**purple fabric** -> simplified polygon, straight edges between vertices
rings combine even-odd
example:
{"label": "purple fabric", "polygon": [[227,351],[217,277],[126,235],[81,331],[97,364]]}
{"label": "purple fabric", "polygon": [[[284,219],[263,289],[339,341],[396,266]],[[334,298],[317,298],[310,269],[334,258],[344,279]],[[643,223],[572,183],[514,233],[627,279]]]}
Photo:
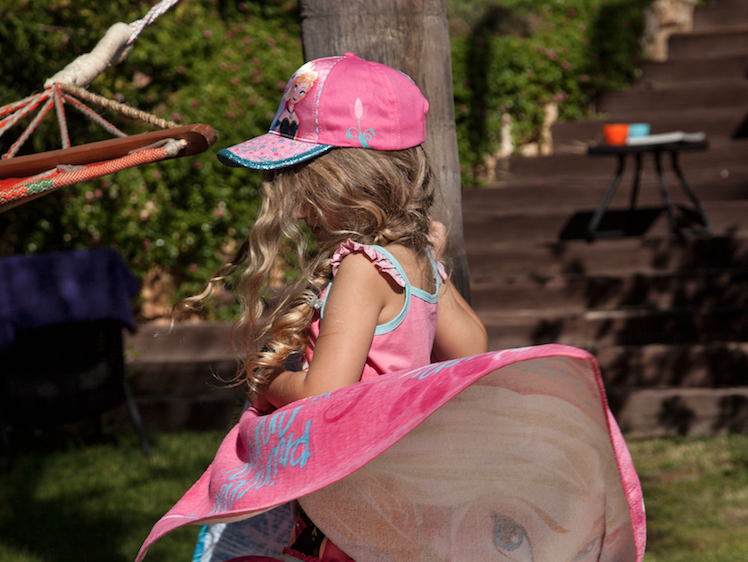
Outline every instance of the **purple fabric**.
{"label": "purple fabric", "polygon": [[9,257],[0,259],[0,351],[12,344],[17,330],[30,329],[69,322],[109,319],[119,320],[133,332],[135,327],[131,307],[131,299],[139,292],[139,283],[121,257],[114,249],[106,248]]}

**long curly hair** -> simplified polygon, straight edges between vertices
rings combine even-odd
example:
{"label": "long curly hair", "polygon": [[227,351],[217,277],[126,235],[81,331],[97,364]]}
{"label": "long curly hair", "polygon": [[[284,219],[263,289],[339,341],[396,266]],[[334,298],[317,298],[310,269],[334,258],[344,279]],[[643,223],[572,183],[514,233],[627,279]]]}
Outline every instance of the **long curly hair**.
{"label": "long curly hair", "polygon": [[[279,372],[290,355],[298,353],[305,354],[309,341],[307,331],[316,311],[308,304],[312,298],[319,295],[331,279],[331,257],[347,238],[359,243],[380,245],[397,244],[410,248],[420,259],[427,260],[430,226],[429,211],[434,201],[435,177],[424,149],[420,146],[400,151],[377,151],[360,148],[336,148],[312,160],[290,167],[264,173],[262,204],[256,221],[247,239],[234,257],[211,278],[200,294],[183,300],[175,305],[175,313],[196,309],[228,277],[242,268],[236,288],[242,312],[234,327],[246,344],[246,356],[236,378],[237,384],[246,379],[250,393],[261,393]],[[269,302],[269,282],[284,244],[290,242],[296,254],[303,274],[298,281]],[[293,214],[303,204],[314,219],[315,225],[321,232],[314,255],[309,253],[306,235]]]}

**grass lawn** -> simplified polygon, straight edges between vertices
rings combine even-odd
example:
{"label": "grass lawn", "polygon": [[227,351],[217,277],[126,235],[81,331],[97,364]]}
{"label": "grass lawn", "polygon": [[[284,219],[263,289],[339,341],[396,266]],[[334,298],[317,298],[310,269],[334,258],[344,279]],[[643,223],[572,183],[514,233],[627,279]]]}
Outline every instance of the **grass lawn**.
{"label": "grass lawn", "polygon": [[[133,430],[85,444],[73,434],[25,436],[22,450],[18,450],[12,471],[0,472],[0,562],[132,562],[151,527],[205,470],[223,436],[222,432],[206,433],[150,434],[149,439],[153,454],[147,459],[143,456]],[[190,562],[199,527],[191,526],[172,533],[151,548],[147,560],[151,562]]]}
{"label": "grass lawn", "polygon": [[[152,458],[143,458],[134,432],[122,432],[89,444],[73,434],[30,435],[18,447],[14,469],[0,472],[0,562],[81,562],[88,561],[131,562],[154,522],[173,504],[207,467],[223,433],[151,434]],[[647,506],[649,542],[645,562],[723,562],[748,560],[748,435],[735,435],[706,439],[649,440],[629,443],[641,479]],[[146,562],[190,562],[198,527],[189,527],[171,534],[151,548]]]}
{"label": "grass lawn", "polygon": [[707,439],[651,440],[630,443],[629,447],[642,482],[648,520],[648,547],[644,562],[743,562],[748,560],[748,435],[731,435]]}

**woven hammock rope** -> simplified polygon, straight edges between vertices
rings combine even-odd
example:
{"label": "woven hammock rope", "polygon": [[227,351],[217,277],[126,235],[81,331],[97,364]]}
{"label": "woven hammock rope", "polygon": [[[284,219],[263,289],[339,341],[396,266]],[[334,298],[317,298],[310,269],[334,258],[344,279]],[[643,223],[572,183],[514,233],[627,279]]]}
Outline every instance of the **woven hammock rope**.
{"label": "woven hammock rope", "polygon": [[177,124],[93,94],[81,87],[87,85],[102,72],[111,66],[120,62],[129,54],[132,45],[144,28],[175,5],[179,0],[163,0],[151,8],[145,17],[128,25],[119,23],[112,26],[104,37],[91,52],[79,57],[45,82],[45,89],[42,93],[30,96],[20,101],[0,108],[0,137],[13,126],[44,103],[38,113],[19,138],[1,158],[4,159],[13,158],[54,104],[56,110],[63,149],[70,147],[70,142],[64,108],[66,102],[115,136],[120,137],[127,135],[72,96],[78,97],[162,128],[176,128]]}
{"label": "woven hammock rope", "polygon": [[160,146],[143,148],[118,159],[82,166],[61,166],[49,171],[20,181],[16,179],[0,180],[0,205],[5,211],[19,204],[60,188],[124,170],[132,167],[155,162],[174,157],[188,142],[184,140],[169,139]]}
{"label": "woven hammock rope", "polygon": [[0,119],[4,118],[0,123],[0,137],[21,119],[38,107],[42,102],[46,102],[37,115],[19,138],[1,158],[6,159],[14,157],[18,151],[53,105],[55,106],[60,129],[63,148],[70,148],[70,142],[64,108],[64,104],[68,103],[84,115],[104,128],[115,137],[126,137],[126,134],[70,94],[73,94],[106,108],[115,110],[125,115],[165,129],[180,127],[176,123],[159,118],[145,112],[91,93],[79,87],[56,83],[42,93],[27,98],[18,102],[0,108]]}
{"label": "woven hammock rope", "polygon": [[[45,82],[44,91],[0,108],[0,137],[26,117],[38,112],[20,136],[0,158],[0,212],[53,190],[143,164],[151,163],[180,155],[195,154],[205,150],[215,141],[215,133],[208,126],[182,127],[175,123],[89,92],[84,88],[104,70],[124,60],[131,50],[133,43],[146,27],[180,0],[163,0],[151,8],[145,17],[130,24],[119,23],[112,26],[91,52],[79,57]],[[71,148],[65,106],[69,105],[116,137],[123,139],[128,135],[79,100],[84,100],[164,129],[177,129],[172,140],[158,139],[164,146],[129,146],[130,154],[117,153],[113,159],[93,163],[80,161],[80,151],[76,156],[77,162],[66,161],[63,152]],[[15,177],[9,175],[8,162],[15,157],[42,120],[54,106],[60,131],[62,150],[46,153],[60,158],[41,171],[34,169],[32,177]],[[143,137],[144,142],[153,143],[150,133],[127,138]],[[196,140],[197,145],[185,150],[192,140]],[[25,168],[14,165],[13,171]],[[45,156],[43,160],[47,164],[51,159]],[[24,160],[32,157],[20,157],[16,160]],[[91,147],[106,143],[94,143]]]}
{"label": "woven hammock rope", "polygon": [[137,38],[146,26],[150,25],[156,19],[167,11],[180,0],[163,0],[152,7],[146,15],[141,19],[130,24],[130,28],[132,29],[132,34],[127,44],[132,44]]}

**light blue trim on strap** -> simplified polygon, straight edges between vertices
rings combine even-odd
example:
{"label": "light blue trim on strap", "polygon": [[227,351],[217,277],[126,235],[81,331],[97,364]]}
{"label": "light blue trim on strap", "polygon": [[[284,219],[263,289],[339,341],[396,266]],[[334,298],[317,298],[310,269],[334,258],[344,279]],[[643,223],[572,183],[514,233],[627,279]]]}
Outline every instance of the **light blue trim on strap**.
{"label": "light blue trim on strap", "polygon": [[426,250],[431,266],[435,281],[435,291],[433,294],[416,287],[412,287],[413,294],[425,301],[433,304],[438,302],[441,282],[439,271],[436,260],[432,257],[431,253],[428,249]]}
{"label": "light blue trim on strap", "polygon": [[[428,251],[427,252],[434,276],[436,288],[434,293],[432,294],[422,289],[412,286],[404,270],[398,261],[389,251],[382,247],[377,245],[371,245],[370,247],[384,255],[395,268],[402,277],[405,283],[405,301],[402,308],[396,317],[387,323],[376,326],[374,335],[382,335],[390,332],[396,329],[405,319],[409,310],[410,304],[410,297],[415,296],[420,299],[433,304],[438,302],[440,286],[440,280],[438,268],[436,262]],[[320,310],[320,318],[324,318],[324,310],[332,284],[331,280],[324,295],[323,305]]]}
{"label": "light blue trim on strap", "polygon": [[372,248],[381,253],[388,259],[405,281],[405,301],[403,307],[395,318],[384,324],[376,326],[374,336],[388,333],[392,331],[402,324],[408,313],[410,305],[410,298],[415,289],[411,284],[403,268],[392,254],[384,248],[373,244]]}

